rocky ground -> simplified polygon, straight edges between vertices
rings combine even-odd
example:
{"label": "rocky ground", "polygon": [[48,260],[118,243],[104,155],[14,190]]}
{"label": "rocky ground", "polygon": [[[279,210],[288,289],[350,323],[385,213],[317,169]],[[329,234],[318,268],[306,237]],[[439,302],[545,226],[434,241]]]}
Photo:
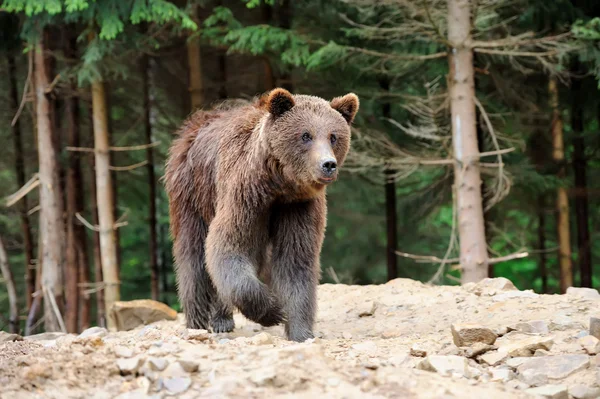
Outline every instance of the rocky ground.
{"label": "rocky ground", "polygon": [[210,334],[204,331],[185,329],[181,315],[174,321],[160,321],[128,331],[108,333],[104,329],[92,328],[79,335],[49,334],[22,338],[3,334],[0,338],[0,371],[0,398],[160,398],[171,396],[186,398],[205,397],[232,398],[303,397],[312,398],[596,398],[600,396],[600,318],[600,295],[596,290],[572,289],[565,295],[537,295],[529,291],[519,291],[506,279],[491,279],[461,287],[427,286],[411,280],[398,279],[382,286],[322,285],[319,291],[319,312],[315,339],[299,344],[284,340],[282,327],[265,329],[236,315],[236,331],[230,334]]}

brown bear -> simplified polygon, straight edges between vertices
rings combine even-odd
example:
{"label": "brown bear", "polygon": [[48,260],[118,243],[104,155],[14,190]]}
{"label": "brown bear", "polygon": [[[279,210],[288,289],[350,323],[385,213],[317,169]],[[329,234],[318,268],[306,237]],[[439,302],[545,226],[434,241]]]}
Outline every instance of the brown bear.
{"label": "brown bear", "polygon": [[284,322],[287,338],[296,341],[303,341],[312,337],[316,308],[316,290],[320,275],[319,257],[326,224],[326,208],[325,187],[336,179],[350,146],[350,126],[359,107],[358,97],[351,93],[330,102],[316,96],[294,95],[278,87],[250,104],[230,108],[196,112],[184,123],[172,145],[166,166],[165,183],[169,199],[171,227],[179,295],[189,328],[204,329],[211,327],[214,332],[230,332],[234,327],[232,312],[235,306],[247,318],[264,326],[271,326]]}

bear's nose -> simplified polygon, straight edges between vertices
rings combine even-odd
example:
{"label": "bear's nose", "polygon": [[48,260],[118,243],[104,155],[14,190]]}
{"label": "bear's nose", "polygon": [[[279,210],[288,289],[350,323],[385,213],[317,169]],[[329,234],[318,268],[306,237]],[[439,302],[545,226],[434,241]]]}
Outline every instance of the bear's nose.
{"label": "bear's nose", "polygon": [[335,159],[327,159],[323,161],[321,166],[323,171],[326,176],[330,176],[336,171],[337,163]]}

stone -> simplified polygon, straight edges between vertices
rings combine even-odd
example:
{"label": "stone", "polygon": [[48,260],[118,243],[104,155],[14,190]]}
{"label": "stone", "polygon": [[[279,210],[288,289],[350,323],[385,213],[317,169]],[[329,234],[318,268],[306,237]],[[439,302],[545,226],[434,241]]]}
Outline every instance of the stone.
{"label": "stone", "polygon": [[114,347],[113,351],[116,356],[119,357],[125,358],[129,358],[133,356],[133,350],[129,348],[124,346],[119,345]]}
{"label": "stone", "polygon": [[521,365],[529,359],[528,357],[515,357],[517,358],[513,358],[506,360],[506,365],[514,369],[518,368]]}
{"label": "stone", "polygon": [[539,295],[530,290],[525,291],[511,291],[495,295],[492,297],[493,301],[498,302],[502,302],[506,301],[510,299],[519,298],[523,298],[530,299],[537,298]]}
{"label": "stone", "polygon": [[548,376],[544,373],[534,369],[527,369],[520,373],[518,375],[519,380],[525,383],[530,386],[535,387],[542,386],[548,384]]}
{"label": "stone", "polygon": [[162,358],[153,357],[149,358],[147,362],[150,369],[154,371],[162,371],[166,368],[168,364],[167,360],[163,358]]}
{"label": "stone", "polygon": [[599,353],[600,353],[600,340],[594,336],[590,335],[579,338],[578,342],[589,355],[595,355]]}
{"label": "stone", "polygon": [[576,372],[584,369],[589,366],[589,357],[586,355],[554,355],[542,357],[532,358],[527,360],[517,367],[518,372],[522,374],[527,370],[533,370],[545,374],[550,379],[563,379]]}
{"label": "stone", "polygon": [[539,387],[527,389],[525,392],[528,394],[540,396],[549,399],[568,399],[568,391],[566,386],[562,385],[547,385]]}
{"label": "stone", "polygon": [[141,357],[137,357],[133,358],[121,358],[117,360],[117,365],[119,369],[123,375],[135,374],[144,363],[144,359]]}
{"label": "stone", "polygon": [[491,381],[496,382],[506,382],[512,379],[514,374],[513,373],[510,369],[504,368],[494,368],[490,370],[492,375],[491,377]]}
{"label": "stone", "polygon": [[550,350],[554,342],[552,337],[543,337],[533,336],[528,338],[517,340],[516,341],[508,340],[500,345],[498,351],[506,353],[512,357],[531,357],[535,351],[539,349]]}
{"label": "stone", "polygon": [[454,344],[459,347],[470,346],[476,343],[482,343],[492,345],[496,340],[497,336],[491,329],[480,325],[469,323],[463,324],[452,324],[451,328]]}
{"label": "stone", "polygon": [[191,373],[196,372],[199,368],[199,363],[193,360],[189,359],[179,359],[177,361],[182,368],[187,372]]}
{"label": "stone", "polygon": [[78,338],[97,338],[95,337],[101,338],[107,335],[108,332],[106,328],[95,326],[97,327],[91,327],[85,330],[80,334],[79,333]]}
{"label": "stone", "polygon": [[600,299],[600,294],[596,289],[583,287],[568,287],[566,291],[566,294],[586,299]]}
{"label": "stone", "polygon": [[474,293],[478,295],[484,294],[489,295],[493,295],[498,292],[503,291],[513,291],[517,289],[511,281],[505,278],[502,277],[498,278],[486,278],[482,280],[475,284],[465,284],[464,288],[469,292]]}
{"label": "stone", "polygon": [[186,329],[182,334],[182,338],[187,340],[198,341],[202,341],[200,342],[206,341],[211,339],[211,337],[208,331],[203,329]]}
{"label": "stone", "polygon": [[162,373],[162,375],[166,378],[172,378],[188,376],[188,373],[179,362],[175,362],[168,365],[168,366]]}
{"label": "stone", "polygon": [[452,355],[448,356],[434,355],[430,355],[418,364],[417,367],[422,370],[433,371],[444,376],[449,376],[456,374],[469,378],[470,376],[470,372],[468,362],[466,358],[459,356]]}
{"label": "stone", "polygon": [[542,320],[536,320],[534,321],[524,322],[518,323],[510,328],[523,333],[538,334],[546,334],[550,331],[546,322]]}
{"label": "stone", "polygon": [[0,342],[9,342],[22,341],[23,337],[21,335],[12,333],[8,333],[4,331],[0,331]]}
{"label": "stone", "polygon": [[534,352],[533,356],[536,357],[548,356],[549,354],[549,352],[543,349],[538,349]]}
{"label": "stone", "polygon": [[376,302],[372,301],[366,301],[357,307],[358,317],[364,317],[373,316],[378,306]]}
{"label": "stone", "polygon": [[273,382],[276,377],[276,371],[274,367],[270,366],[268,367],[264,367],[254,371],[250,377],[250,380],[255,384],[259,386],[263,386]]}
{"label": "stone", "polygon": [[43,333],[37,334],[24,337],[24,340],[31,341],[52,341],[67,335],[66,333],[58,332],[45,332]]}
{"label": "stone", "polygon": [[250,339],[250,343],[254,345],[265,345],[272,344],[273,342],[273,337],[269,334],[265,332],[261,332]]}
{"label": "stone", "polygon": [[528,385],[521,381],[517,379],[513,379],[506,382],[506,386],[511,389],[518,390],[522,390],[530,388]]}
{"label": "stone", "polygon": [[600,397],[600,388],[596,387],[591,387],[579,384],[568,388],[568,393],[575,399],[596,399]]}
{"label": "stone", "polygon": [[173,378],[168,378],[163,380],[163,384],[165,388],[169,393],[173,395],[180,394],[188,390],[192,383],[191,378],[187,377],[177,377]]}
{"label": "stone", "polygon": [[499,352],[495,351],[497,352],[492,352],[486,353],[480,356],[480,359],[485,363],[491,366],[495,366],[501,363],[508,358],[508,354],[504,352]]}
{"label": "stone", "polygon": [[346,331],[342,333],[342,335],[343,339],[347,339],[348,340],[352,339],[352,334],[349,332]]}
{"label": "stone", "polygon": [[469,358],[474,358],[487,352],[497,349],[497,347],[493,345],[489,345],[482,343],[478,342],[469,347],[464,348],[463,355]]}
{"label": "stone", "polygon": [[377,350],[378,349],[376,344],[372,341],[366,341],[352,345],[352,349],[358,351],[356,352],[360,352],[373,355],[376,354]]}
{"label": "stone", "polygon": [[176,320],[177,316],[177,312],[168,306],[160,302],[148,299],[143,300],[121,301],[115,302],[111,307],[110,312],[116,323],[116,327],[118,331],[129,331],[141,325],[145,325],[162,320]]}
{"label": "stone", "polygon": [[426,357],[428,352],[417,344],[413,344],[410,349],[410,355],[416,357]]}
{"label": "stone", "polygon": [[598,317],[590,317],[589,334],[599,339],[600,339],[600,316]]}
{"label": "stone", "polygon": [[578,330],[583,328],[582,324],[563,314],[561,314],[552,318],[549,326],[551,331],[563,331],[571,329],[576,329]]}

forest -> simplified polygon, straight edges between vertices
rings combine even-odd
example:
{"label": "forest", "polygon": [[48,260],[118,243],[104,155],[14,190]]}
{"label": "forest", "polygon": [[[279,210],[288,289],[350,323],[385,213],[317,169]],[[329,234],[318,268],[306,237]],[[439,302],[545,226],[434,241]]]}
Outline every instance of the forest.
{"label": "forest", "polygon": [[477,282],[486,277],[508,277],[518,288],[543,293],[564,293],[568,287],[600,287],[600,244],[596,244],[600,215],[600,101],[600,2],[593,0],[128,0],[1,0],[0,5],[0,136],[7,152],[0,159],[0,286],[0,328],[10,332],[81,331],[92,325],[107,325],[106,312],[115,301],[152,297],[180,311],[174,275],[167,201],[162,179],[167,152],[180,124],[193,112],[218,106],[224,101],[248,101],[276,87],[329,99],[353,91],[362,103],[352,129],[352,146],[338,182],[329,187],[327,232],[321,256],[323,283],[375,285],[398,277],[445,285]]}

